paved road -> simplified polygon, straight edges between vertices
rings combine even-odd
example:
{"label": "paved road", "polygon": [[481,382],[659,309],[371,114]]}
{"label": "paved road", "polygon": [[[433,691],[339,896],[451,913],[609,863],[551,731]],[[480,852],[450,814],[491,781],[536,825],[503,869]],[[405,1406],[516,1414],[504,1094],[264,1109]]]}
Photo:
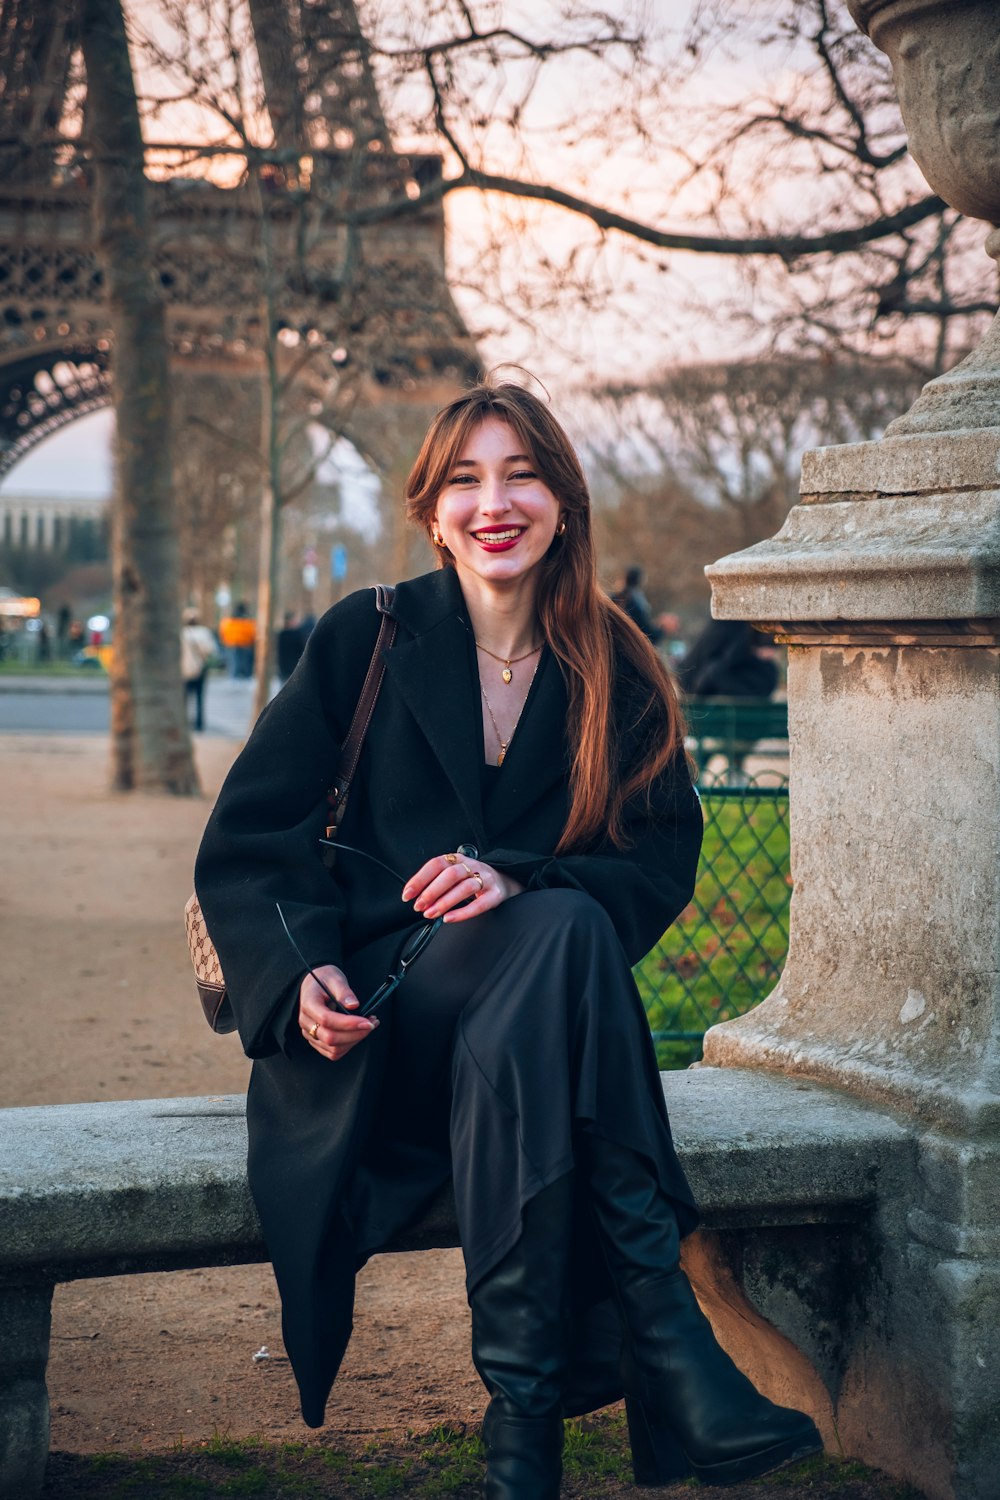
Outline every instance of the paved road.
{"label": "paved road", "polygon": [[[109,709],[106,679],[8,678],[0,676],[0,732],[108,733]],[[244,739],[252,722],[253,685],[251,681],[211,677],[206,688],[205,709],[206,735]]]}

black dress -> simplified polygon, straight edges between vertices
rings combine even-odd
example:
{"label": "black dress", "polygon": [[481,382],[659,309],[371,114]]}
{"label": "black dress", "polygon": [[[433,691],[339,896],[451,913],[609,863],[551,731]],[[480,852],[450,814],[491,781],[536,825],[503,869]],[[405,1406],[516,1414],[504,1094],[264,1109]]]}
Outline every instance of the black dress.
{"label": "black dress", "polygon": [[[474,645],[454,574],[416,580],[396,591],[400,630],[342,835],[408,877],[428,856],[474,842],[484,860],[515,875],[527,890],[472,921],[443,926],[381,1012],[380,1028],[335,1064],[308,1047],[294,1019],[300,970],[271,915],[275,898],[286,904],[311,963],[340,962],[358,996],[367,997],[386,976],[416,923],[392,876],[342,850],[331,882],[318,867],[318,795],[353,705],[378,621],[356,596],[321,621],[291,682],[262,718],[220,797],[199,856],[197,888],[233,994],[244,1044],[255,1060],[248,1099],[249,1179],[282,1296],[283,1329],[308,1424],[317,1426],[350,1333],[355,1269],[414,1220],[451,1174],[469,1286],[474,1287],[517,1239],[525,1202],[571,1169],[579,1131],[597,1131],[646,1156],[688,1231],[698,1217],[673,1148],[649,1028],[630,970],[689,899],[701,836],[701,814],[682,757],[629,817],[630,850],[601,845],[582,855],[552,854],[566,815],[565,694],[555,661],[544,655],[503,768],[485,768]],[[568,1412],[586,1411],[618,1397],[618,1328],[585,1192],[580,1188],[572,1272],[575,1352]],[[631,754],[647,726],[631,716],[622,682],[622,754]]]}

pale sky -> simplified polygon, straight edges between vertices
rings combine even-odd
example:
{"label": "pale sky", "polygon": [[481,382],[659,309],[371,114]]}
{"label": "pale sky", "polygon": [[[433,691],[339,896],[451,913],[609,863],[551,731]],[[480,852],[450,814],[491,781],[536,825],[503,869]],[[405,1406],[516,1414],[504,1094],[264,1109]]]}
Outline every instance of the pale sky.
{"label": "pale sky", "polygon": [[109,496],[112,488],[111,447],[114,419],[110,409],[83,416],[40,443],[8,474],[0,487],[6,492],[21,494],[39,494],[68,493],[81,496]]}

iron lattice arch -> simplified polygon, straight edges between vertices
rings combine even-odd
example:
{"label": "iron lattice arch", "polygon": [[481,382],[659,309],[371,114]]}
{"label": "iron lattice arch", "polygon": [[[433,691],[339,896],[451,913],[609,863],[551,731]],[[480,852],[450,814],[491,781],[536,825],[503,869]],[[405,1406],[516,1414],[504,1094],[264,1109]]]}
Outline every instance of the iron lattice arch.
{"label": "iron lattice arch", "polygon": [[[258,371],[264,334],[262,212],[267,214],[285,360],[296,341],[321,344],[330,356],[323,371],[304,368],[301,379],[312,415],[356,440],[342,416],[348,404],[367,456],[386,471],[396,462],[407,409],[434,407],[481,372],[476,347],[451,296],[445,268],[443,211],[440,203],[412,216],[367,227],[348,240],[342,207],[349,191],[369,206],[407,195],[441,173],[439,157],[394,151],[351,0],[253,0],[250,7],[275,139],[292,160],[300,149],[312,163],[309,191],[292,171],[274,170],[264,205],[248,183],[228,190],[192,178],[149,184],[159,278],[176,376]],[[43,144],[76,73],[71,5],[0,0],[0,116],[12,129],[0,142],[0,475],[56,428],[110,401],[108,364],[110,337],[85,175],[68,168]],[[330,362],[340,382],[350,382],[350,402],[330,402]]]}
{"label": "iron lattice arch", "polygon": [[0,480],[37,443],[79,417],[108,406],[112,400],[107,343],[102,348],[46,349],[0,367]]}

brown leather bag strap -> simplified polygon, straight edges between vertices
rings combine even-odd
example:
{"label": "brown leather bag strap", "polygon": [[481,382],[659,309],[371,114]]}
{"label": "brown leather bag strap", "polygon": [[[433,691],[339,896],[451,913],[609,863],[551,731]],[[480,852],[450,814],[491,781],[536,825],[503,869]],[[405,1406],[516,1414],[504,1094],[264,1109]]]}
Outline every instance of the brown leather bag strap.
{"label": "brown leather bag strap", "polygon": [[337,782],[343,798],[353,778],[364,740],[377,700],[385,669],[382,653],[392,645],[396,631],[396,622],[390,613],[394,595],[393,588],[383,585],[375,585],[376,605],[381,614],[380,630],[355,712],[340,755],[337,771]]}
{"label": "brown leather bag strap", "polygon": [[[326,839],[335,839],[344,814],[350,788],[370,721],[375,708],[385,669],[383,652],[391,648],[396,634],[397,623],[391,614],[394,592],[391,586],[375,585],[376,605],[382,617],[379,632],[357,706],[339,757],[335,782],[327,794],[330,816],[326,832]],[[331,866],[335,851],[327,847],[324,857]]]}

